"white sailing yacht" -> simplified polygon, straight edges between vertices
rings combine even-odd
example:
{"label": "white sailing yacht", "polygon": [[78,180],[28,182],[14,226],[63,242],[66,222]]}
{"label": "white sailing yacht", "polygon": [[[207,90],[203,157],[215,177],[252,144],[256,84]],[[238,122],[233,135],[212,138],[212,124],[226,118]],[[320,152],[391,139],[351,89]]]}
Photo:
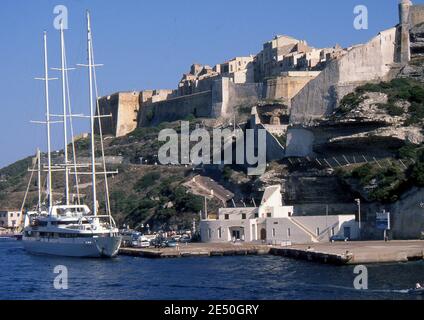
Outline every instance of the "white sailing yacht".
{"label": "white sailing yacht", "polygon": [[[64,31],[62,26],[61,29],[62,79],[63,115],[64,137],[65,163],[60,166],[52,166],[50,125],[54,123],[51,118],[49,99],[49,79],[47,46],[47,36],[44,32],[44,69],[45,95],[46,111],[47,143],[48,153],[47,176],[48,203],[45,210],[41,207],[41,199],[36,211],[26,215],[24,224],[23,243],[26,250],[31,253],[75,257],[114,257],[118,253],[122,240],[111,214],[110,207],[107,174],[104,157],[103,142],[102,146],[102,153],[104,172],[96,172],[95,141],[95,120],[102,117],[99,112],[96,117],[95,104],[98,111],[98,102],[92,39],[90,16],[87,11],[88,42],[88,60],[89,82],[90,115],[91,129],[91,165],[85,166],[91,168],[93,201],[92,210],[86,205],[80,203],[79,194],[77,204],[72,204],[70,199],[69,180],[70,168],[73,166],[69,164],[67,145],[67,119],[73,115],[67,113],[67,67],[64,43]],[[54,203],[52,185],[52,171],[65,171],[65,200],[63,204]],[[106,214],[100,215],[97,202],[96,179],[96,174],[103,174],[105,179],[106,207]],[[76,179],[81,172],[77,172],[78,168],[85,167],[76,164],[74,153],[74,162],[73,167]],[[93,80],[96,91],[96,103],[94,103]],[[100,136],[102,141],[101,125],[99,120]],[[40,157],[38,153],[38,161],[40,164]]]}

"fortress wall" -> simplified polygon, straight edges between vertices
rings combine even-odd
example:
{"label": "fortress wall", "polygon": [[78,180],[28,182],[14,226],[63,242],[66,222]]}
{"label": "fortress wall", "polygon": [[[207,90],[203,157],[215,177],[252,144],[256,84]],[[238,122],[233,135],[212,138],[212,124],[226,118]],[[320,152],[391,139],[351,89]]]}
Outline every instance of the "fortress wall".
{"label": "fortress wall", "polygon": [[228,88],[224,87],[224,90],[227,89],[229,93],[225,95],[226,100],[223,100],[223,107],[221,115],[222,117],[230,116],[234,113],[234,109],[241,106],[252,106],[258,103],[262,96],[262,84],[253,83],[237,84],[231,81],[228,81]]}
{"label": "fortress wall", "polygon": [[129,93],[119,93],[119,110],[117,114],[118,115],[116,123],[116,132],[115,136],[118,137],[124,136],[131,132],[135,130],[137,126],[137,119],[139,108],[139,98],[140,94],[137,92],[133,92]]}
{"label": "fortress wall", "polygon": [[271,79],[266,80],[264,88],[263,98],[271,100],[277,100],[282,99],[286,105],[290,105],[292,98],[299,93],[299,91],[305,87],[305,85],[315,78],[320,72],[296,72],[296,75],[291,75],[281,76]]}
{"label": "fortress wall", "polygon": [[[103,115],[108,115],[112,114],[112,117],[103,118],[101,119],[102,129],[103,134],[108,135],[115,135],[116,131],[118,115],[119,103],[119,94],[115,94],[105,97],[99,98],[99,103],[100,113]],[[95,121],[95,133],[99,135],[98,121]]]}
{"label": "fortress wall", "polygon": [[424,22],[424,5],[414,5],[410,7],[410,14],[409,18],[411,27],[413,27]]}
{"label": "fortress wall", "polygon": [[[108,135],[113,135],[117,137],[124,136],[133,131],[137,125],[137,115],[139,108],[140,92],[121,92],[105,97],[99,98],[99,106],[101,115],[112,115],[112,117],[106,117],[101,119],[102,129],[103,134]],[[99,134],[98,122],[95,120],[95,132]]]}
{"label": "fortress wall", "polygon": [[212,104],[211,117],[215,118],[224,117],[230,117],[234,114],[234,109],[241,106],[250,106],[258,103],[262,96],[262,84],[253,83],[237,84],[233,82],[228,78],[225,77],[215,81],[212,90]]}
{"label": "fortress wall", "polygon": [[376,81],[387,80],[390,70],[390,65],[394,63],[395,59],[395,53],[396,27],[382,32],[365,45],[358,46],[353,48],[340,58],[331,62],[316,78],[308,83],[292,100],[291,122],[294,124],[307,124],[316,119],[319,119],[332,113],[336,108],[341,99],[348,93],[353,91],[357,86],[367,82]]}
{"label": "fortress wall", "polygon": [[198,93],[191,95],[169,99],[170,100],[161,101],[147,106],[143,106],[140,111],[138,126],[143,127],[160,124],[162,122],[170,122],[178,120],[182,120],[191,114],[197,117],[210,117],[212,108],[212,91],[205,91],[207,92]]}
{"label": "fortress wall", "polygon": [[212,97],[211,107],[211,117],[216,118],[220,117],[223,113],[223,110],[227,110],[228,108],[229,91],[230,79],[228,78],[222,78],[215,81],[212,87],[212,92],[211,99]]}

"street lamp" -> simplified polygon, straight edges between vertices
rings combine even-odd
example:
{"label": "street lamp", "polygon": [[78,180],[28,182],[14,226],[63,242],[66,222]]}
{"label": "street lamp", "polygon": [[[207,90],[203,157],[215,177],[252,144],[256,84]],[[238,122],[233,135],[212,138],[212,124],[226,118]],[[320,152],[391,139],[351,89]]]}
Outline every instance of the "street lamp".
{"label": "street lamp", "polygon": [[361,200],[359,199],[355,199],[356,202],[358,207],[358,214],[359,230],[359,236],[361,240]]}

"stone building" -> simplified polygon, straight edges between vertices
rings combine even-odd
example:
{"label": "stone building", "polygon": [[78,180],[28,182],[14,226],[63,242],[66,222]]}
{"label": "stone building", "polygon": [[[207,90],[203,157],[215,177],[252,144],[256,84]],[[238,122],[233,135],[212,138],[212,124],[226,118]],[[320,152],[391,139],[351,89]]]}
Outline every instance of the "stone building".
{"label": "stone building", "polygon": [[308,52],[312,50],[305,41],[298,40],[288,36],[282,35],[276,35],[273,40],[264,43],[262,51],[255,57],[254,64],[255,82],[262,82],[266,79],[272,77],[277,76],[282,72],[294,69],[295,57],[294,55]]}
{"label": "stone building", "polygon": [[21,226],[23,221],[23,213],[18,210],[0,210],[0,227],[7,229],[14,230],[15,230]]}
{"label": "stone building", "polygon": [[199,64],[193,64],[190,69],[189,73],[184,74],[178,85],[177,96],[184,96],[211,90],[212,85],[213,81],[217,79],[220,75],[220,68],[212,68],[207,65],[203,66]]}
{"label": "stone building", "polygon": [[234,83],[254,83],[254,68],[253,66],[254,56],[250,56],[248,57],[237,57],[224,63],[219,65],[221,66],[219,68],[221,76],[230,78]]}

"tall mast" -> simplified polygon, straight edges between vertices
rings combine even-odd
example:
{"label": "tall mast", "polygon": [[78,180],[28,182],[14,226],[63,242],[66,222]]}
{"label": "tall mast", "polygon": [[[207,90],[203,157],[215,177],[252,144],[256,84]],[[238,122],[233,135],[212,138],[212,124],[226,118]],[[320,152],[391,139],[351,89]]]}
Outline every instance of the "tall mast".
{"label": "tall mast", "polygon": [[51,164],[51,144],[50,115],[49,92],[49,86],[48,63],[47,40],[47,34],[48,33],[44,32],[44,61],[45,73],[44,77],[45,83],[45,91],[46,113],[47,139],[48,157],[48,183],[49,205],[50,209],[53,205],[52,178]]}
{"label": "tall mast", "polygon": [[65,193],[66,205],[70,205],[69,192],[69,181],[68,158],[68,148],[67,125],[67,115],[66,84],[65,71],[66,65],[65,58],[66,60],[65,51],[65,44],[63,24],[62,22],[60,26],[61,44],[61,61],[62,83],[62,92],[63,114],[63,123],[64,145],[64,152],[65,174]]}
{"label": "tall mast", "polygon": [[38,174],[37,180],[38,194],[38,209],[41,213],[41,187],[41,153],[39,148],[37,148],[37,156]]}
{"label": "tall mast", "polygon": [[87,10],[87,26],[88,58],[89,82],[90,117],[91,127],[91,150],[92,182],[93,204],[93,215],[96,216],[97,214],[97,205],[96,182],[96,172],[95,159],[96,161],[95,152],[95,139],[94,132],[95,132],[94,128],[95,124],[94,119],[95,118],[94,114],[93,91],[93,77],[92,70],[93,66],[92,51],[92,37],[91,30],[90,15]]}

